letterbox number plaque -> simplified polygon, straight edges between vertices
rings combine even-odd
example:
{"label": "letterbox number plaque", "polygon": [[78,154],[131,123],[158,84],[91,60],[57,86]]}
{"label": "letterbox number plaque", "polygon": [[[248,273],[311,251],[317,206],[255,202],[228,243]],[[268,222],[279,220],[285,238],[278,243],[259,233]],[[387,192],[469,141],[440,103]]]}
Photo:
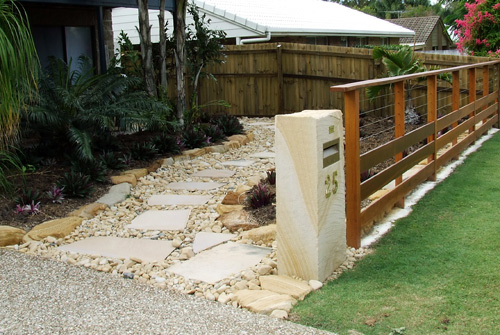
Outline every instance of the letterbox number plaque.
{"label": "letterbox number plaque", "polygon": [[329,198],[333,195],[331,194],[336,194],[338,190],[338,183],[337,178],[338,174],[337,171],[333,171],[332,175],[328,174],[325,180],[326,189],[325,194],[325,198]]}

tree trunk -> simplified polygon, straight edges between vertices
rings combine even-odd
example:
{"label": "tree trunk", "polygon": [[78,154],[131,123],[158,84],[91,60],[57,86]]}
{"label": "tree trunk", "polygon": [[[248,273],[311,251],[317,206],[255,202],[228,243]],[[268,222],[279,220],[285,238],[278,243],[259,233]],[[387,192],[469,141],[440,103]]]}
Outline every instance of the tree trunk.
{"label": "tree trunk", "polygon": [[167,79],[166,56],[166,46],[167,38],[165,28],[165,0],[160,0],[160,9],[158,17],[159,19],[159,33],[160,41],[159,39],[160,53],[160,80],[161,90],[166,93],[168,84]]}
{"label": "tree trunk", "polygon": [[185,20],[186,16],[187,0],[176,0],[175,28],[176,48],[175,52],[176,66],[177,90],[177,118],[182,126],[184,122],[184,113],[186,110],[186,87],[185,83],[186,61],[185,45],[186,39],[186,30],[185,32],[186,25]]}
{"label": "tree trunk", "polygon": [[139,18],[139,31],[141,51],[145,84],[147,93],[152,97],[156,97],[157,96],[154,71],[153,64],[152,49],[151,36],[151,27],[149,23],[148,0],[138,0]]}

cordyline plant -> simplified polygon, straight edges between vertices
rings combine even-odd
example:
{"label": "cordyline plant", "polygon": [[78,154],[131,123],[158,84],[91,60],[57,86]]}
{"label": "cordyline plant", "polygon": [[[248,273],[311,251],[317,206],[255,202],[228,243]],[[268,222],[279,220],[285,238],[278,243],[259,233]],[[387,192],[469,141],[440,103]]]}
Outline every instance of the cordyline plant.
{"label": "cordyline plant", "polygon": [[500,57],[500,3],[496,0],[476,0],[472,3],[465,3],[465,7],[467,12],[463,20],[456,20],[457,26],[455,33],[459,38],[459,42],[457,43],[457,47],[460,52],[465,52],[474,56],[481,56]]}

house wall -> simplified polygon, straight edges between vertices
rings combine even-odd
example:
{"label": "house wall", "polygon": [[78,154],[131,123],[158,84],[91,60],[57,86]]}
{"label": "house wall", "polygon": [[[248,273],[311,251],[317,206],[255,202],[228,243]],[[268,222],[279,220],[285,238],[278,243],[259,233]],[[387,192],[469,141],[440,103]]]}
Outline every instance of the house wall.
{"label": "house wall", "polygon": [[[59,41],[64,35],[65,27],[89,28],[91,45],[87,46],[94,65],[99,72],[103,72],[99,63],[98,26],[98,12],[96,7],[55,5],[28,3],[24,3],[23,6],[25,8],[35,39],[39,46],[41,42],[44,48],[51,49],[47,44],[62,44],[63,50],[54,55],[63,58],[68,61],[69,56],[66,49],[68,42],[75,43],[84,43],[84,39],[79,41],[75,39]],[[113,41],[111,15],[111,9],[105,8],[103,11],[103,18],[105,37],[105,46],[107,64],[113,56]],[[41,58],[42,64],[46,64],[46,60]],[[59,36],[58,30],[62,31],[62,35]],[[42,36],[39,34],[49,34],[49,36]]]}

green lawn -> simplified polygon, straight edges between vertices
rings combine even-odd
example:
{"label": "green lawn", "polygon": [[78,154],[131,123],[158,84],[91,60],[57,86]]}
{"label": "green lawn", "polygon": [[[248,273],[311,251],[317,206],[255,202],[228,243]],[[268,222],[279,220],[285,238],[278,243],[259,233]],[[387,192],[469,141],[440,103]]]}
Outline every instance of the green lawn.
{"label": "green lawn", "polygon": [[[486,142],[447,178],[418,203],[409,217],[399,220],[391,231],[374,248],[374,253],[361,260],[352,271],[345,272],[339,279],[325,285],[321,290],[310,295],[292,310],[292,319],[303,324],[343,334],[352,329],[365,334],[500,334],[500,132]],[[392,330],[405,327],[400,333]]]}

